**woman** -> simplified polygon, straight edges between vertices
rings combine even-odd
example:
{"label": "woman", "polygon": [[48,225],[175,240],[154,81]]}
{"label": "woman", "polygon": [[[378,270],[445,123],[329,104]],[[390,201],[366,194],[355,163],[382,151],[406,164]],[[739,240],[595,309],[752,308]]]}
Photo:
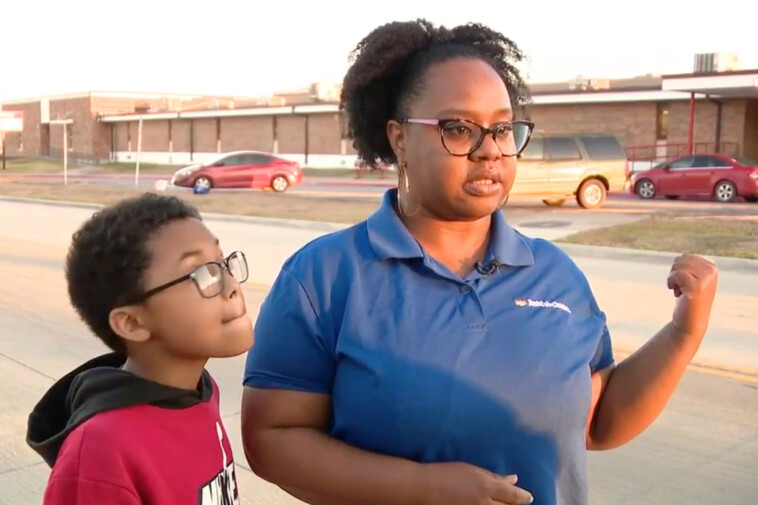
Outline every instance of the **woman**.
{"label": "woman", "polygon": [[621,446],[644,430],[663,409],[705,333],[716,285],[717,268],[705,259],[686,254],[675,261],[667,284],[679,299],[672,319],[642,348],[615,367],[605,319],[581,270],[550,242],[524,237],[509,226],[500,212],[515,178],[517,154],[526,146],[533,124],[513,120],[513,107],[522,96],[523,84],[513,64],[522,57],[517,47],[502,35],[477,24],[447,30],[422,21],[387,24],[373,31],[358,46],[344,82],[342,100],[357,151],[364,160],[398,163],[400,189],[387,192],[379,210],[366,221],[310,243],[286,262],[261,310],[255,329],[256,343],[247,360],[242,412],[244,447],[253,471],[301,499],[312,504],[459,504],[522,503],[582,505],[587,504],[586,451]]}

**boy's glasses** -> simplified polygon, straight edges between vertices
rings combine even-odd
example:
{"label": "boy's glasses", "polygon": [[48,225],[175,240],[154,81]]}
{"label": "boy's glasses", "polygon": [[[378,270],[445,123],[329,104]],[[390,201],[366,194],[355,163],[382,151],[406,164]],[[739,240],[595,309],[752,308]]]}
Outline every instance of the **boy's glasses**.
{"label": "boy's glasses", "polygon": [[192,279],[202,297],[209,298],[217,296],[224,290],[224,270],[228,271],[235,281],[241,284],[247,281],[249,272],[247,262],[244,253],[237,251],[231,254],[221,262],[209,262],[195,269],[188,274],[146,291],[135,303],[139,303],[160,292],[188,280]]}

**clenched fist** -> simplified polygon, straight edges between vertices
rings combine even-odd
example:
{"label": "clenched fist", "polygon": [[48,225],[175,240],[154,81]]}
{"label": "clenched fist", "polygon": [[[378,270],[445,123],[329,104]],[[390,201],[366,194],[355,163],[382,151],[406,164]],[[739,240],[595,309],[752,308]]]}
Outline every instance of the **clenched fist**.
{"label": "clenched fist", "polygon": [[675,329],[684,336],[702,338],[707,329],[718,280],[718,269],[715,263],[703,257],[691,254],[683,254],[675,259],[667,280],[668,288],[674,290],[674,295],[678,298],[672,319]]}

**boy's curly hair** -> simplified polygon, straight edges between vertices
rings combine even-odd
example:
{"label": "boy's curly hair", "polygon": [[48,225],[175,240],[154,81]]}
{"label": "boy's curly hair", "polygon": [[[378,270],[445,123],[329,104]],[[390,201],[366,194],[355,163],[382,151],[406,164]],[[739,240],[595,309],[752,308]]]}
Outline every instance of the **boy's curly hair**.
{"label": "boy's curly hair", "polygon": [[107,346],[118,353],[125,354],[125,347],[121,338],[110,328],[109,314],[115,308],[133,303],[144,293],[143,276],[151,261],[147,245],[149,240],[162,228],[172,221],[187,218],[201,219],[199,212],[193,207],[178,198],[147,193],[138,197],[127,199],[97,212],[74,233],[66,260],[65,272],[71,303],[85,323]]}

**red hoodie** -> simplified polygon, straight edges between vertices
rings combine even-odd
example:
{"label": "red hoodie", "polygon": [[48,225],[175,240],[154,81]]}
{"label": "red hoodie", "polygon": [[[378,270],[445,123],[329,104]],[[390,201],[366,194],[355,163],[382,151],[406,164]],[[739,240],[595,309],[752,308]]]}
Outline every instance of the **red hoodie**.
{"label": "red hoodie", "polygon": [[196,391],[181,390],[151,382],[119,369],[124,359],[114,355],[106,355],[85,364],[56,383],[35,408],[29,419],[28,442],[53,467],[42,505],[72,505],[97,504],[122,505],[233,505],[239,503],[232,451],[220,417],[218,387],[206,371]]}

